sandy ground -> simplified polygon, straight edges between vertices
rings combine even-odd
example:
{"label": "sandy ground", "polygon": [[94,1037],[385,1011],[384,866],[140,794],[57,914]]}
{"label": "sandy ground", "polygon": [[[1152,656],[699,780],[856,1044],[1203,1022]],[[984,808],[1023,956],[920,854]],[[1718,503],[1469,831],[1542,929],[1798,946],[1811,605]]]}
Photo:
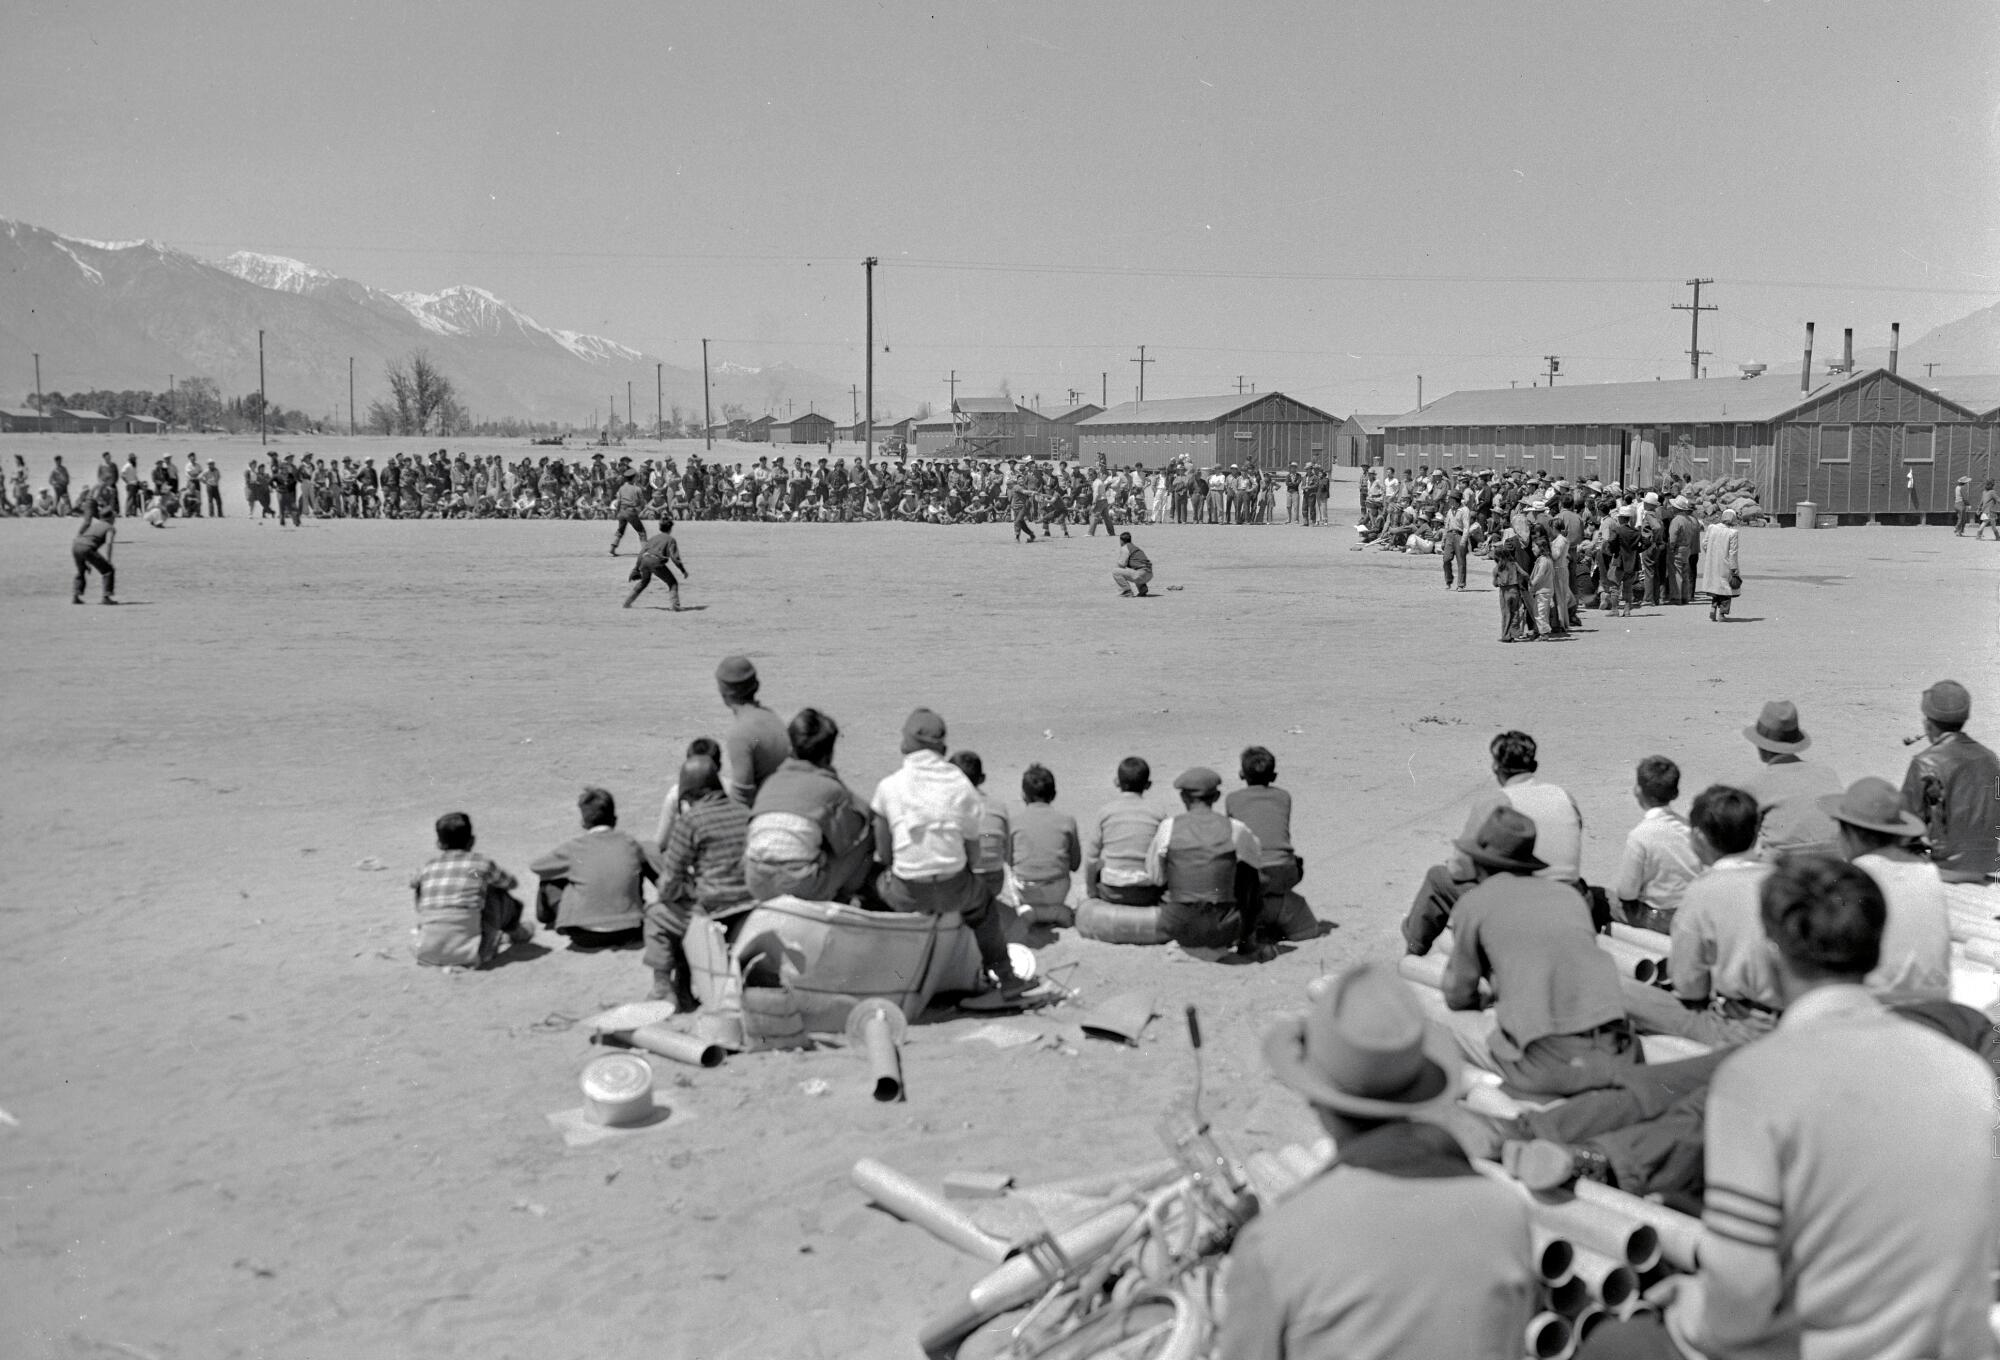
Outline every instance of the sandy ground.
{"label": "sandy ground", "polygon": [[[117,549],[122,609],[69,606],[66,523],[0,521],[6,783],[0,794],[0,988],[9,1012],[0,1050],[0,1243],[0,1354],[23,1357],[797,1357],[910,1355],[915,1328],[980,1272],[976,1264],[861,1203],[845,1173],[864,1154],[933,1180],[958,1167],[1049,1179],[1159,1156],[1154,1124],[1191,1083],[1179,1007],[1199,1003],[1209,1036],[1208,1113],[1238,1155],[1307,1133],[1302,1109],[1261,1073],[1257,1035],[1323,968],[1392,948],[1402,907],[1486,780],[1484,744],[1496,729],[1523,726],[1585,811],[1585,873],[1606,878],[1631,823],[1631,766],[1653,751],[1679,759],[1690,792],[1751,765],[1740,731],[1767,697],[1796,698],[1820,758],[1846,776],[1901,774],[1920,688],[1947,673],[1974,686],[1989,741],[2000,678],[2000,551],[1932,528],[1747,532],[1740,621],[1717,628],[1698,607],[1590,623],[1572,643],[1500,647],[1491,590],[1444,595],[1436,559],[1351,551],[1352,530],[1157,528],[1142,533],[1169,594],[1120,600],[1101,539],[1015,547],[1004,527],[686,525],[690,613],[617,609],[624,576],[600,524],[310,522],[302,532],[249,524],[232,493],[230,519],[131,527]],[[578,787],[603,782],[643,830],[687,740],[723,724],[710,672],[731,651],[755,656],[773,707],[823,706],[844,724],[840,768],[862,790],[894,766],[900,718],[919,702],[937,707],[1010,795],[1030,760],[1057,771],[1063,807],[1087,816],[1126,753],[1148,756],[1161,786],[1195,762],[1233,773],[1243,744],[1270,744],[1294,795],[1309,900],[1340,929],[1266,967],[1242,969],[1065,938],[1042,952],[1093,999],[1143,989],[1163,1010],[1140,1047],[990,1049],[965,1018],[918,1026],[906,1050],[907,1104],[873,1104],[857,1057],[843,1051],[739,1057],[716,1071],[660,1071],[677,1114],[657,1131],[567,1150],[543,1115],[577,1104],[575,1076],[592,1052],[569,1021],[645,991],[637,955],[549,951],[485,974],[442,976],[410,962],[408,874],[430,853],[430,820],[451,807],[474,815],[483,849],[514,870],[571,833]]]}

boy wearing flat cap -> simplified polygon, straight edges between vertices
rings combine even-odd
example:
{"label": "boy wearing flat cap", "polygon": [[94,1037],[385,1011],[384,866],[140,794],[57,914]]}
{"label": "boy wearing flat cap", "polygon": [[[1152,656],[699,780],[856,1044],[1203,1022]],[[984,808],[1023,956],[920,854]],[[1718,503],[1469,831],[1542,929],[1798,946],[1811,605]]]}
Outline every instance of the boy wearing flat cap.
{"label": "boy wearing flat cap", "polygon": [[1193,767],[1174,780],[1185,810],[1162,820],[1147,851],[1147,869],[1152,881],[1163,889],[1159,920],[1160,934],[1186,947],[1235,947],[1240,958],[1266,962],[1274,951],[1257,943],[1256,934],[1263,906],[1262,847],[1248,825],[1214,810],[1222,787],[1219,773],[1205,767]]}
{"label": "boy wearing flat cap", "polygon": [[2000,758],[1963,731],[1971,712],[1971,697],[1965,685],[1944,679],[1924,691],[1919,704],[1929,745],[1911,760],[1901,791],[1906,809],[1926,824],[1932,859],[1954,903],[2000,913],[2000,891],[1992,885],[2000,867]]}
{"label": "boy wearing flat cap", "polygon": [[1516,1357],[1535,1300],[1527,1199],[1476,1172],[1452,1134],[1430,1121],[1448,1112],[1458,1094],[1461,1060],[1451,1033],[1425,1018],[1409,986],[1384,964],[1368,962],[1330,978],[1307,1016],[1281,1023],[1264,1040],[1265,1058],[1278,1080],[1304,1097],[1339,1151],[1332,1165],[1242,1230],[1231,1253],[1225,1314],[1216,1353],[1224,1360],[1342,1360],[1357,1356]]}
{"label": "boy wearing flat cap", "polygon": [[722,738],[721,783],[728,796],[747,807],[753,805],[758,788],[792,755],[787,726],[774,712],[757,701],[761,681],[755,666],[746,656],[731,655],[719,663],[716,673],[719,695],[734,719]]}

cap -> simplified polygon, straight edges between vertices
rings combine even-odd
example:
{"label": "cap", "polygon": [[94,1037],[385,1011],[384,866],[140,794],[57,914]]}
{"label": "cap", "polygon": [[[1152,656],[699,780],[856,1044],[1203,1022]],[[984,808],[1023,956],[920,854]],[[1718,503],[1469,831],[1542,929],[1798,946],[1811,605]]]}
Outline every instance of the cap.
{"label": "cap", "polygon": [[1218,773],[1206,767],[1193,767],[1180,774],[1174,781],[1174,787],[1179,790],[1201,794],[1211,794],[1220,791],[1222,780]]}
{"label": "cap", "polygon": [[1920,709],[1924,716],[1938,722],[1963,724],[1970,716],[1971,698],[1968,690],[1960,683],[1950,680],[1941,680],[1923,692]]}
{"label": "cap", "polygon": [[756,669],[749,659],[740,655],[732,655],[724,659],[718,666],[715,674],[718,682],[735,685],[757,679]]}
{"label": "cap", "polygon": [[912,712],[905,721],[902,731],[902,748],[905,754],[918,749],[930,749],[942,752],[946,741],[946,727],[944,719],[934,711],[920,707]]}

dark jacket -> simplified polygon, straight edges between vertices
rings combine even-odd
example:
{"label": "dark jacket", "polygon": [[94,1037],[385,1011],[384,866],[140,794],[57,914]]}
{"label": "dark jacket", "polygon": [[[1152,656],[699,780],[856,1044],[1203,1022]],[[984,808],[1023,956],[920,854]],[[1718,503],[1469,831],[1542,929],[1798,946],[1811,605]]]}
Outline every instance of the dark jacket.
{"label": "dark jacket", "polygon": [[1960,731],[1948,733],[1912,759],[1902,788],[1907,809],[1928,824],[1933,862],[1946,882],[1982,882],[2000,870],[2000,757]]}

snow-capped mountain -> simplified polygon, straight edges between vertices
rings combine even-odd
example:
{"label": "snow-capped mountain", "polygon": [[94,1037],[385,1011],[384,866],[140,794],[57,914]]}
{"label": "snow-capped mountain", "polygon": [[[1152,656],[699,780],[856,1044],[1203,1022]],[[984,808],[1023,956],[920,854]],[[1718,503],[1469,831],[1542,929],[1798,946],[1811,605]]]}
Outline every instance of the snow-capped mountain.
{"label": "snow-capped mountain", "polygon": [[291,258],[248,251],[237,251],[216,262],[219,267],[254,284],[277,291],[308,295],[324,291],[339,278],[330,272]]}
{"label": "snow-capped mountain", "polygon": [[[157,243],[91,241],[0,218],[0,372],[16,377],[0,380],[0,405],[16,405],[30,380],[33,352],[41,355],[45,389],[165,388],[169,375],[213,377],[227,394],[256,390],[259,331],[263,331],[268,388],[272,401],[320,415],[346,416],[350,360],[356,375],[356,403],[363,409],[385,391],[384,367],[424,347],[455,382],[465,405],[477,416],[585,422],[611,399],[624,419],[628,382],[642,424],[653,414],[658,360],[611,339],[542,324],[484,288],[465,285],[395,295],[286,256],[241,250],[213,263]],[[845,412],[848,386],[791,367],[721,364],[715,372],[715,407],[734,403],[756,413],[787,408]],[[665,404],[701,411],[701,370],[667,365],[657,373]]]}

